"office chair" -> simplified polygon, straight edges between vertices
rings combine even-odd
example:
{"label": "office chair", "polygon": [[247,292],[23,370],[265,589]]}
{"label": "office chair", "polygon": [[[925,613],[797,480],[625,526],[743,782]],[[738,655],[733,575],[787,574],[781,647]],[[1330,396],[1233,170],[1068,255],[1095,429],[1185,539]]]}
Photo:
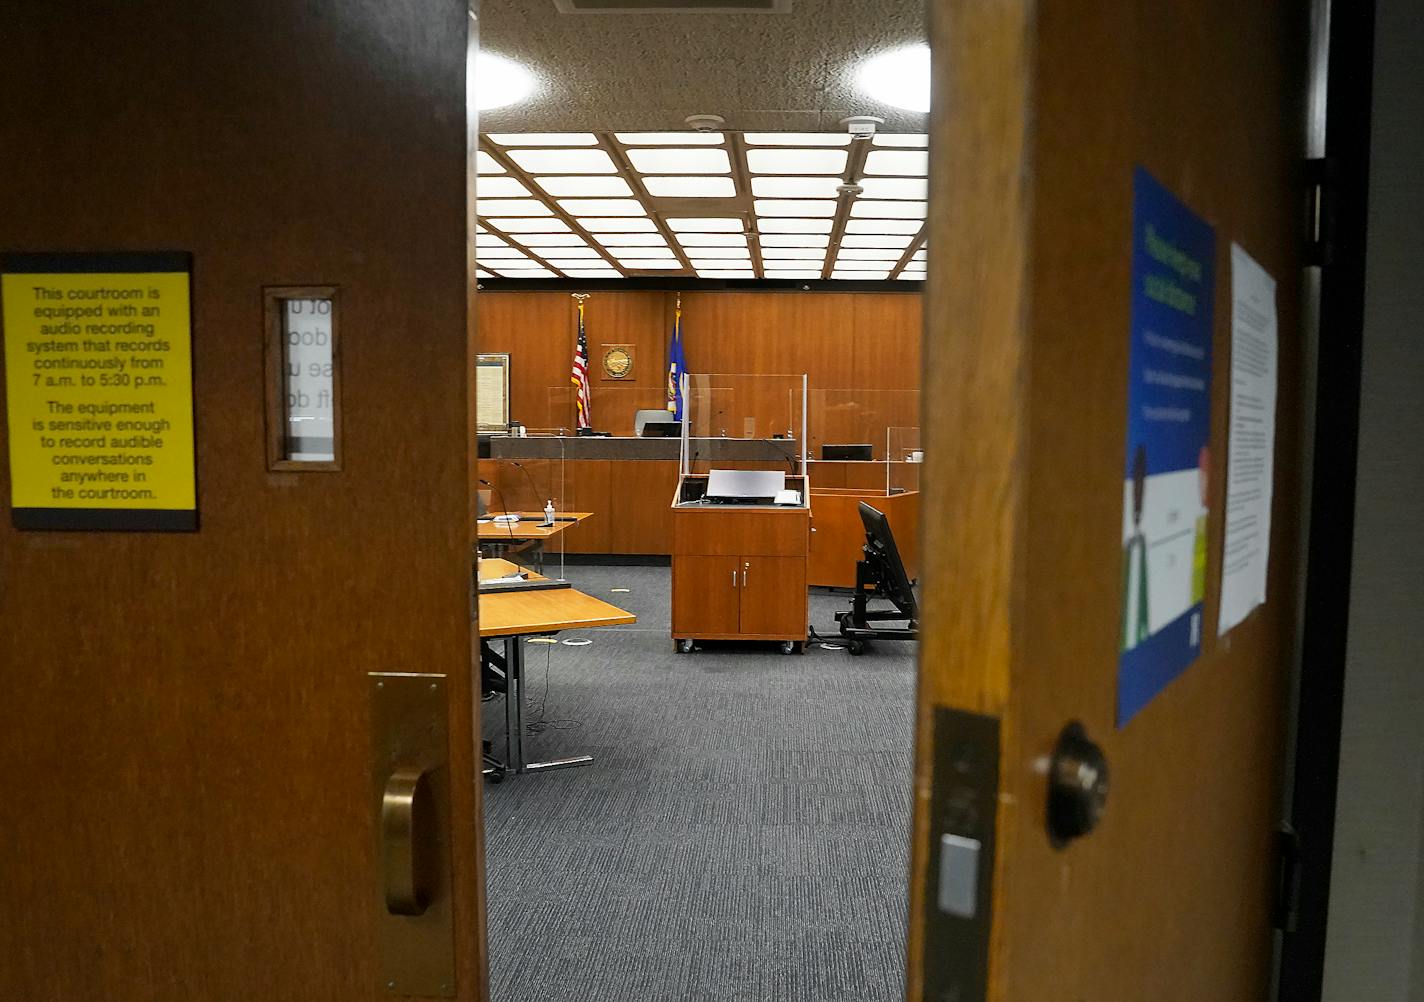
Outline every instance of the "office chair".
{"label": "office chair", "polygon": [[[480,646],[481,697],[483,702],[502,696],[508,699],[508,691],[505,659],[493,649],[487,640],[481,639]],[[492,754],[492,741],[482,740],[483,774],[489,777],[492,783],[502,782],[507,770],[507,765]]]}
{"label": "office chair", "polygon": [[[841,636],[847,639],[850,653],[857,656],[863,653],[867,642],[873,640],[918,640],[918,607],[914,589],[915,583],[907,574],[887,518],[884,514],[867,503],[860,502],[859,511],[866,535],[862,560],[857,562],[856,582],[851,611],[839,613],[835,617]],[[871,599],[889,600],[894,609],[869,610]],[[907,626],[895,627],[875,624],[898,621],[907,622]]]}

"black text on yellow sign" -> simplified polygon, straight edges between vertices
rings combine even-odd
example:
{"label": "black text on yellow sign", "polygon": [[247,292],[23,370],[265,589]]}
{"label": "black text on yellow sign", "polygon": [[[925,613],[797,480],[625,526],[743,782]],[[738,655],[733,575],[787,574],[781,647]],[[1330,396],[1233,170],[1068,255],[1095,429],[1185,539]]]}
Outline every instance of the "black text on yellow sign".
{"label": "black text on yellow sign", "polygon": [[0,258],[0,303],[3,325],[12,516],[19,529],[189,531],[197,529],[193,423],[189,256],[175,253],[19,254]]}

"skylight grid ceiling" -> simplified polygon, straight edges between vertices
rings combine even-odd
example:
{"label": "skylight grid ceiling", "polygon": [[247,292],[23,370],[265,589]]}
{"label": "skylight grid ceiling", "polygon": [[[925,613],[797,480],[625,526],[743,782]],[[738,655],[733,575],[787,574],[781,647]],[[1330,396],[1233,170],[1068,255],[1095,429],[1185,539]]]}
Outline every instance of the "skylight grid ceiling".
{"label": "skylight grid ceiling", "polygon": [[845,133],[578,132],[482,134],[475,191],[477,230],[475,254],[479,278],[602,279],[648,276],[788,280],[822,279],[856,281],[923,278],[926,268],[925,240],[928,157],[924,134],[879,134],[868,141],[854,141]]}

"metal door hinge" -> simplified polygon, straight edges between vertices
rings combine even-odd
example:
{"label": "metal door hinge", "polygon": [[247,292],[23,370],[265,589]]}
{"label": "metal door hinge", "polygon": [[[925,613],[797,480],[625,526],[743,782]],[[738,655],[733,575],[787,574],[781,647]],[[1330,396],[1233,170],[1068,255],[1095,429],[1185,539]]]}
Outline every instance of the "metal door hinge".
{"label": "metal door hinge", "polygon": [[1335,160],[1328,158],[1313,158],[1304,160],[1305,200],[1305,234],[1304,261],[1305,265],[1324,266],[1333,263],[1335,250],[1338,183]]}
{"label": "metal door hinge", "polygon": [[1273,911],[1273,924],[1275,928],[1288,933],[1296,931],[1301,877],[1300,870],[1300,837],[1289,824],[1282,824],[1276,833],[1277,865],[1276,899]]}

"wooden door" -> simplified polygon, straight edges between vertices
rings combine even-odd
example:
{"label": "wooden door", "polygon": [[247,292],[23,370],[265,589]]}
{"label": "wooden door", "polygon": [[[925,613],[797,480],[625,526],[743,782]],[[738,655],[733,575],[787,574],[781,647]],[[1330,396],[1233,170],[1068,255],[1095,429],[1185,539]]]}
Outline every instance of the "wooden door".
{"label": "wooden door", "polygon": [[[432,778],[450,805],[437,820],[454,876],[440,891],[455,926],[442,947],[455,961],[447,997],[481,999],[484,987],[480,790],[471,684],[468,292],[465,62],[469,21],[464,0],[342,0],[167,3],[140,1],[74,14],[60,5],[6,5],[0,15],[0,84],[10,108],[0,121],[3,251],[181,251],[190,254],[198,531],[181,533],[17,531],[0,510],[0,768],[8,779],[0,813],[0,883],[8,904],[0,923],[0,998],[71,1002],[247,1002],[256,998],[352,1002],[390,998],[381,966],[382,899],[374,771],[372,671],[444,675],[444,699],[420,723],[448,727],[447,768]],[[264,286],[339,287],[342,467],[338,472],[269,472],[265,450]],[[0,461],[0,504],[10,504],[9,465]]]}
{"label": "wooden door", "polygon": [[740,581],[741,561],[734,556],[678,555],[673,562],[673,634],[677,639],[737,635],[739,628],[741,585]]}
{"label": "wooden door", "polygon": [[807,621],[807,560],[802,557],[781,557],[749,556],[742,559],[743,584],[740,601],[740,632],[749,637],[761,637],[805,639]]}
{"label": "wooden door", "polygon": [[[1273,837],[1294,601],[1299,383],[1296,160],[1300,157],[1304,7],[1215,0],[1098,5],[940,0],[932,4],[933,78],[930,265],[927,310],[924,432],[923,607],[913,842],[909,998],[1253,1001],[1266,996],[1272,939]],[[1206,581],[1200,654],[1125,724],[1117,721],[1136,170],[1141,167],[1215,231]],[[1232,242],[1240,244],[1276,279],[1280,340],[1271,555],[1265,606],[1218,639],[1230,385]],[[1104,815],[1092,833],[1055,847],[1047,832],[1050,772],[1060,733],[1075,720],[1103,752],[1112,781]],[[977,831],[977,849],[953,830],[967,823]]]}

